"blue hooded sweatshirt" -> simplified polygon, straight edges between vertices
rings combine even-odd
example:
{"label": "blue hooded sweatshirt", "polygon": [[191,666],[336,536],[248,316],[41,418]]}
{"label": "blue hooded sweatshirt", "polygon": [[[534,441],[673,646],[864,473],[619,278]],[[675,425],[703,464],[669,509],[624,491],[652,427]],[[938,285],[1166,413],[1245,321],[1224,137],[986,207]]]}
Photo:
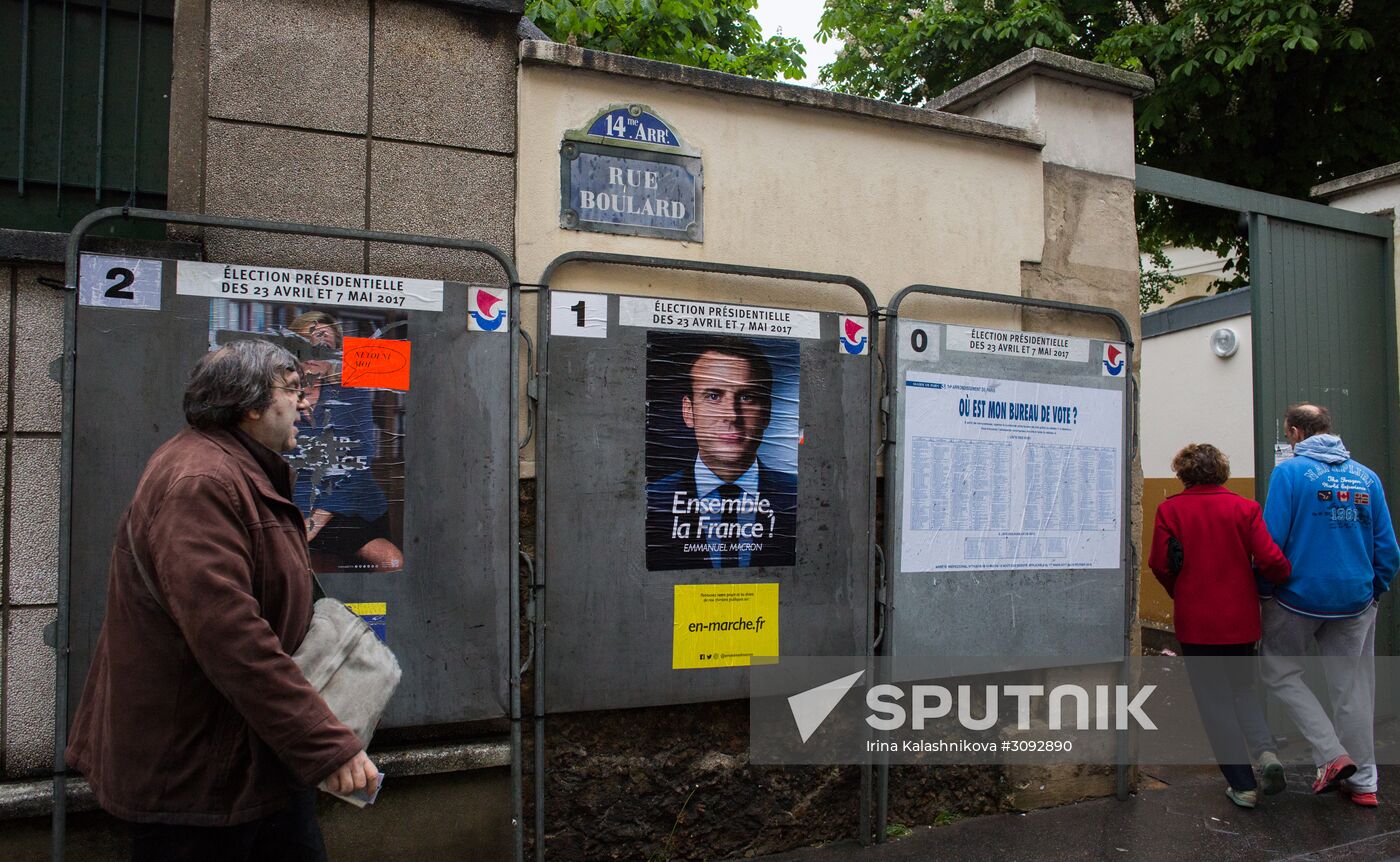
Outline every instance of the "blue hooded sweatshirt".
{"label": "blue hooded sweatshirt", "polygon": [[1280,605],[1295,613],[1321,619],[1346,618],[1360,615],[1387,590],[1400,563],[1400,554],[1380,479],[1372,470],[1353,460],[1338,435],[1322,434],[1306,438],[1295,447],[1295,457],[1274,467],[1263,513],[1266,527],[1293,567],[1292,578],[1275,589],[1274,596]]}

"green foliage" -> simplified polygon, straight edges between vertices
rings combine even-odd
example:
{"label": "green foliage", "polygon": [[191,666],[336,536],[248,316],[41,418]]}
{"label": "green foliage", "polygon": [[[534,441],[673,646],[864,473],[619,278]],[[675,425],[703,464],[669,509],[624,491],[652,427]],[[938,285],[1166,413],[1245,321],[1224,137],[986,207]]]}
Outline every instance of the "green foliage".
{"label": "green foliage", "polygon": [[751,14],[758,0],[528,0],[525,13],[554,40],[593,49],[692,66],[768,80],[804,78],[805,72],[804,47],[799,39],[779,35],[764,40],[758,20]]}
{"label": "green foliage", "polygon": [[1141,311],[1146,312],[1154,306],[1165,301],[1166,297],[1185,281],[1184,279],[1171,273],[1171,261],[1166,254],[1159,237],[1150,236],[1140,239],[1140,293],[1139,297]]}
{"label": "green foliage", "polygon": [[933,824],[935,826],[943,826],[950,825],[964,819],[964,815],[953,811],[942,809],[936,814]]}
{"label": "green foliage", "polygon": [[[1040,47],[1150,75],[1157,86],[1137,103],[1137,158],[1144,164],[1302,199],[1319,182],[1400,160],[1400,103],[1395,90],[1400,73],[1400,4],[1389,0],[901,0],[826,0],[821,37],[839,36],[845,43],[835,62],[822,68],[821,80],[841,91],[909,104],[921,103],[1027,49]],[[1232,261],[1241,281],[1245,261],[1233,214],[1178,202],[1151,199],[1138,210],[1144,248],[1169,244],[1213,249]]]}

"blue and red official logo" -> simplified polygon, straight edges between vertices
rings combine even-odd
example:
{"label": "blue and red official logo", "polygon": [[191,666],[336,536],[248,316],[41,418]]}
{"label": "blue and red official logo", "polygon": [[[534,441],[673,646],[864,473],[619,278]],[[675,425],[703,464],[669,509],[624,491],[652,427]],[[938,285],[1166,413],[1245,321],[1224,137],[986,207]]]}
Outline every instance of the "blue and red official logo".
{"label": "blue and red official logo", "polygon": [[839,320],[840,338],[840,344],[845,353],[852,355],[862,355],[866,353],[869,345],[869,341],[866,322],[863,318],[843,316]]}
{"label": "blue and red official logo", "polygon": [[486,288],[471,288],[469,296],[469,330],[492,332],[499,330],[506,320],[507,307],[505,292]]}
{"label": "blue and red official logo", "polygon": [[1126,354],[1122,345],[1113,343],[1105,343],[1103,354],[1103,375],[1113,377],[1122,376],[1126,361]]}

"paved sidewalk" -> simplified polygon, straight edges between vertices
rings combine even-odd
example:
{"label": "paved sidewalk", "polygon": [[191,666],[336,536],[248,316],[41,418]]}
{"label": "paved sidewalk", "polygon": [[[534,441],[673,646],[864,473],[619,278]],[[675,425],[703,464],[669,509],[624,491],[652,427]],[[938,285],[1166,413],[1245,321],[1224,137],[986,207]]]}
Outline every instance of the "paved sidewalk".
{"label": "paved sidewalk", "polygon": [[1142,791],[1127,800],[1102,799],[1023,814],[1002,814],[973,818],[944,826],[919,828],[907,836],[862,850],[854,841],[763,857],[769,862],[894,862],[898,860],[1103,860],[1225,862],[1284,860],[1294,862],[1366,862],[1400,859],[1400,776],[1394,767],[1381,769],[1380,808],[1365,810],[1334,794],[1314,796],[1310,793],[1311,771],[1290,770],[1288,790],[1274,797],[1262,797],[1259,808],[1249,812],[1235,807],[1224,795],[1224,781],[1214,767],[1143,767]]}

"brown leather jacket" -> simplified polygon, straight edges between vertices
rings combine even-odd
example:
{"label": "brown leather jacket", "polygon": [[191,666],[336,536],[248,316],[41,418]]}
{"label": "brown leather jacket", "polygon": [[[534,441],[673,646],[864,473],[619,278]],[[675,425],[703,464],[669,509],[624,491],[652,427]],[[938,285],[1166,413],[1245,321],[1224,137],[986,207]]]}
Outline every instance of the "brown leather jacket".
{"label": "brown leather jacket", "polygon": [[[363,748],[354,733],[339,723],[290,658],[306,634],[311,615],[312,586],[303,520],[291,498],[292,472],[280,456],[236,431],[203,431],[187,428],[163,445],[149,460],[134,498],[119,526],[110,564],[106,614],[66,752],[67,763],[87,776],[103,809],[126,820],[213,826],[244,823],[284,808],[294,787],[316,785]],[[130,519],[134,548],[169,606],[170,615],[155,602],[133,563],[126,521]]]}

